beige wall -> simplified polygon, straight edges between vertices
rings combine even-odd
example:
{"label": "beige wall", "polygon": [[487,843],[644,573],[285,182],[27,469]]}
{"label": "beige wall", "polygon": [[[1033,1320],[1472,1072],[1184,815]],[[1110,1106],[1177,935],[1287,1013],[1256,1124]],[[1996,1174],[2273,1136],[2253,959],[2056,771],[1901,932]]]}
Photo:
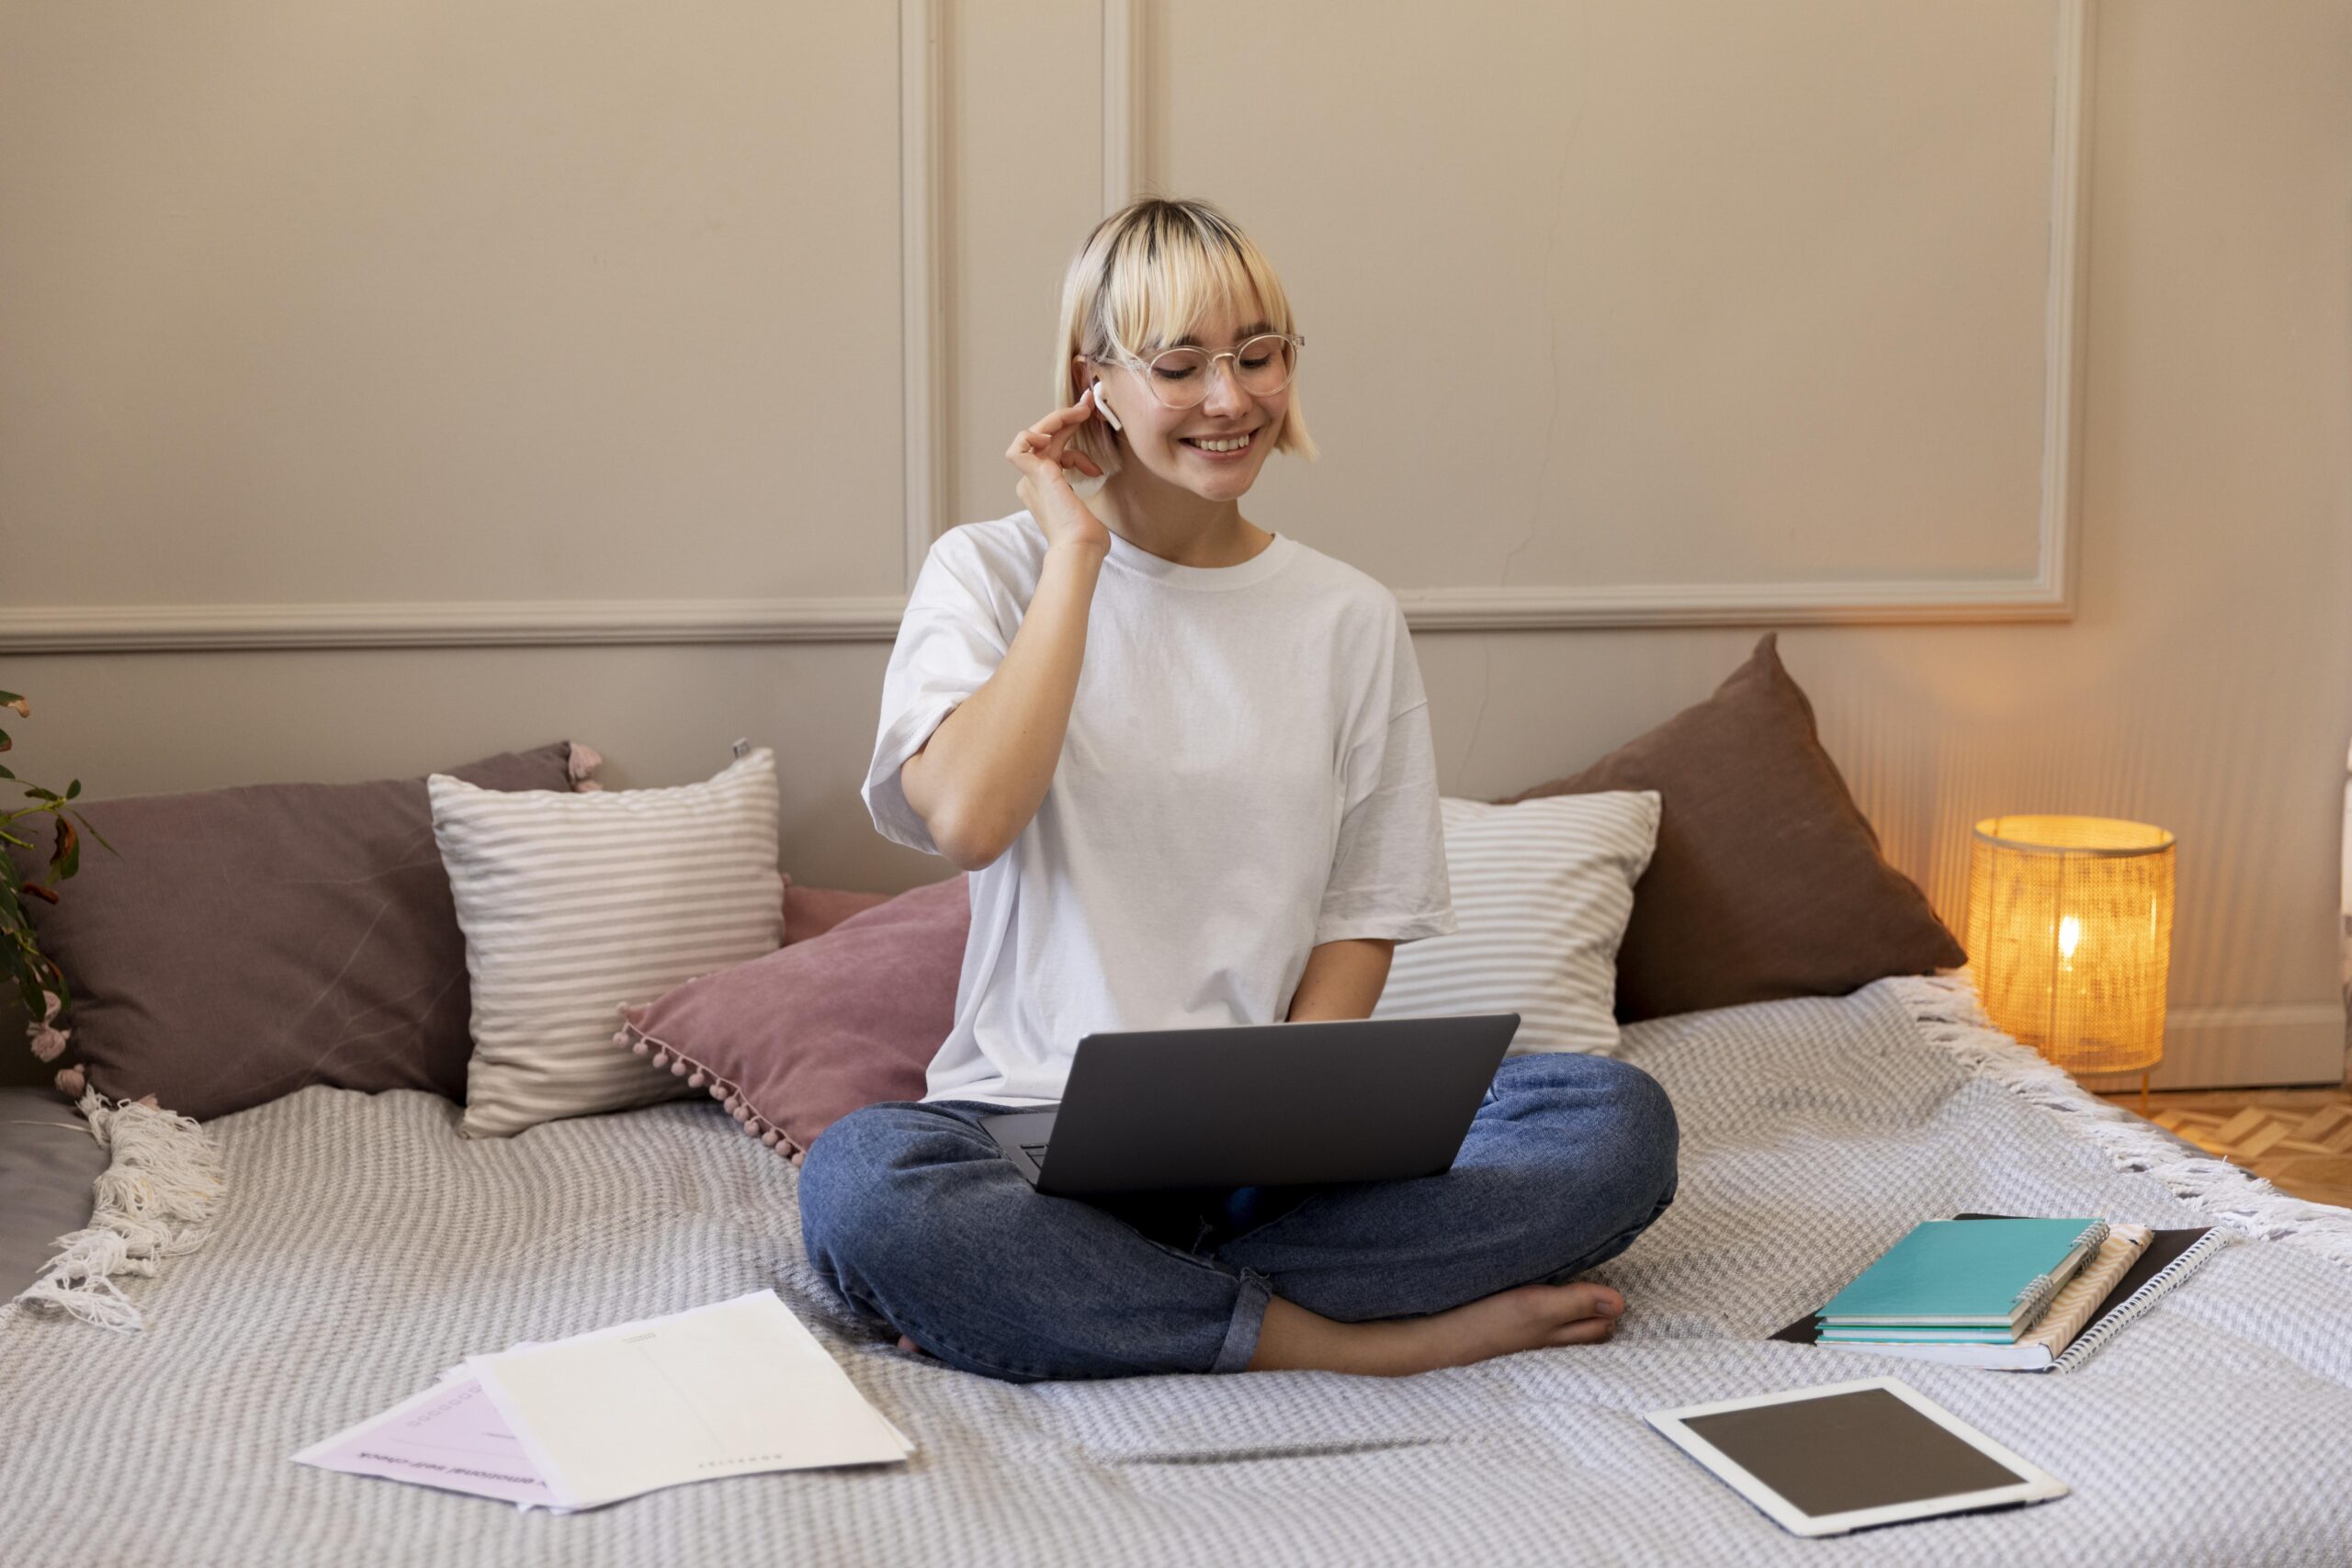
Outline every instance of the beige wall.
{"label": "beige wall", "polygon": [[[935,164],[903,157],[899,17],[888,7],[528,6],[0,4],[0,683],[34,698],[12,762],[99,795],[417,772],[565,734],[602,748],[617,786],[706,776],[738,733],[773,742],[784,761],[786,868],[809,884],[903,887],[947,870],[875,836],[857,798],[910,532],[901,172],[936,182],[938,473],[945,525],[1015,509],[1003,444],[1044,410],[1060,268],[1103,206],[1105,118],[1135,126],[1145,187],[1218,200],[1258,235],[1283,272],[1310,344],[1302,386],[1324,458],[1272,464],[1249,514],[1380,575],[1413,607],[1447,792],[1492,796],[1571,769],[1705,694],[1770,623],[1889,855],[1959,924],[1969,822],[1995,811],[2073,810],[2150,818],[2180,834],[2172,1081],[2324,1077],[2336,1064],[2336,807],[2352,696],[2352,6],[2307,1],[2103,5],[2086,73],[2078,382],[2051,400],[2052,130],[2069,98],[2056,0],[1939,8],[1840,4],[1422,7],[1182,6],[996,0],[944,7]],[[294,621],[308,642],[527,636],[541,605],[591,638],[656,600],[708,641],[606,646],[217,647]],[[1139,97],[1104,87],[1104,12],[1136,28]],[[2074,489],[2052,495],[2052,452],[2072,457]]]}

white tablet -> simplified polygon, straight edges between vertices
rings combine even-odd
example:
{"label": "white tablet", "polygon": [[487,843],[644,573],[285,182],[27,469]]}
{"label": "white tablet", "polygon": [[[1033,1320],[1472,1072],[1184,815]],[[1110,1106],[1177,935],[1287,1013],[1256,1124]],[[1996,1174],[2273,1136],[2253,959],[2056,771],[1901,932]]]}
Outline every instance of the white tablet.
{"label": "white tablet", "polygon": [[1660,1432],[1785,1529],[1804,1536],[1822,1536],[1953,1513],[2025,1505],[2066,1495],[2069,1486],[1978,1431],[1899,1380],[1881,1377],[1652,1412],[1646,1417]]}

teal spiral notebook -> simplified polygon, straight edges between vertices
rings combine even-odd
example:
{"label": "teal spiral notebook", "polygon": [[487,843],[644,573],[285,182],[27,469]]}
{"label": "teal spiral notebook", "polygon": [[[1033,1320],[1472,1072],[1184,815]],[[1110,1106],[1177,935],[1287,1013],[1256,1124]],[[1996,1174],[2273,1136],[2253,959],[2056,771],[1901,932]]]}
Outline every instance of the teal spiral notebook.
{"label": "teal spiral notebook", "polygon": [[2030,1321],[2104,1240],[2109,1227],[2102,1217],[2049,1219],[1937,1220],[1922,1221],[1820,1310],[1823,1327],[1881,1325],[1979,1325],[2008,1331]]}

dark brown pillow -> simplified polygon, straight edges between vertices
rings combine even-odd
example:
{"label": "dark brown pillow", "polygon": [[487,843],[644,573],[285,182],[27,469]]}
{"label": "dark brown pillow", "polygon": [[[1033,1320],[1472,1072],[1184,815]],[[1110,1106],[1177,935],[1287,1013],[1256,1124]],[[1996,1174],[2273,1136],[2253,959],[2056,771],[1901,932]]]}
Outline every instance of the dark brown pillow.
{"label": "dark brown pillow", "polygon": [[[415,1088],[462,1100],[472,1041],[465,942],[435,836],[424,777],[334,785],[274,784],[76,803],[114,854],[84,834],[78,874],[60,886],[61,903],[33,906],[37,938],[73,987],[64,1088],[77,1076],[109,1099],[153,1097],[165,1109],[203,1120],[259,1104],[314,1083],[365,1091]],[[491,790],[570,790],[574,786],[568,742],[452,769],[457,776]],[[40,878],[46,868],[18,850],[27,874]]]}
{"label": "dark brown pillow", "polygon": [[1657,789],[1663,798],[1657,851],[1635,887],[1633,912],[1617,960],[1616,1014],[1624,1022],[1715,1008],[1808,995],[1842,995],[1887,975],[1928,973],[1965,963],[1965,953],[1914,883],[1883,860],[1878,840],[1818,739],[1813,706],[1779,660],[1776,633],[1767,633],[1748,660],[1707,698],[1578,773],[1494,802],[1505,805],[1552,795]]}

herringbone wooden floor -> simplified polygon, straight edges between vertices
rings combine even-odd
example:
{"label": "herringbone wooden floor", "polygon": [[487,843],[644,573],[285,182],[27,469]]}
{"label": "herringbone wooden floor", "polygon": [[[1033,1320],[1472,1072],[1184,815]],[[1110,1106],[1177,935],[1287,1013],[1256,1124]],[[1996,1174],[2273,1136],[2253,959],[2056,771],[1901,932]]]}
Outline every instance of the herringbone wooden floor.
{"label": "herringbone wooden floor", "polygon": [[[2162,1091],[2150,1094],[2148,1118],[2210,1153],[2253,1171],[2295,1197],[2352,1208],[2352,1088]],[[2102,1099],[2139,1114],[2140,1098],[2136,1090],[2101,1095]]]}

